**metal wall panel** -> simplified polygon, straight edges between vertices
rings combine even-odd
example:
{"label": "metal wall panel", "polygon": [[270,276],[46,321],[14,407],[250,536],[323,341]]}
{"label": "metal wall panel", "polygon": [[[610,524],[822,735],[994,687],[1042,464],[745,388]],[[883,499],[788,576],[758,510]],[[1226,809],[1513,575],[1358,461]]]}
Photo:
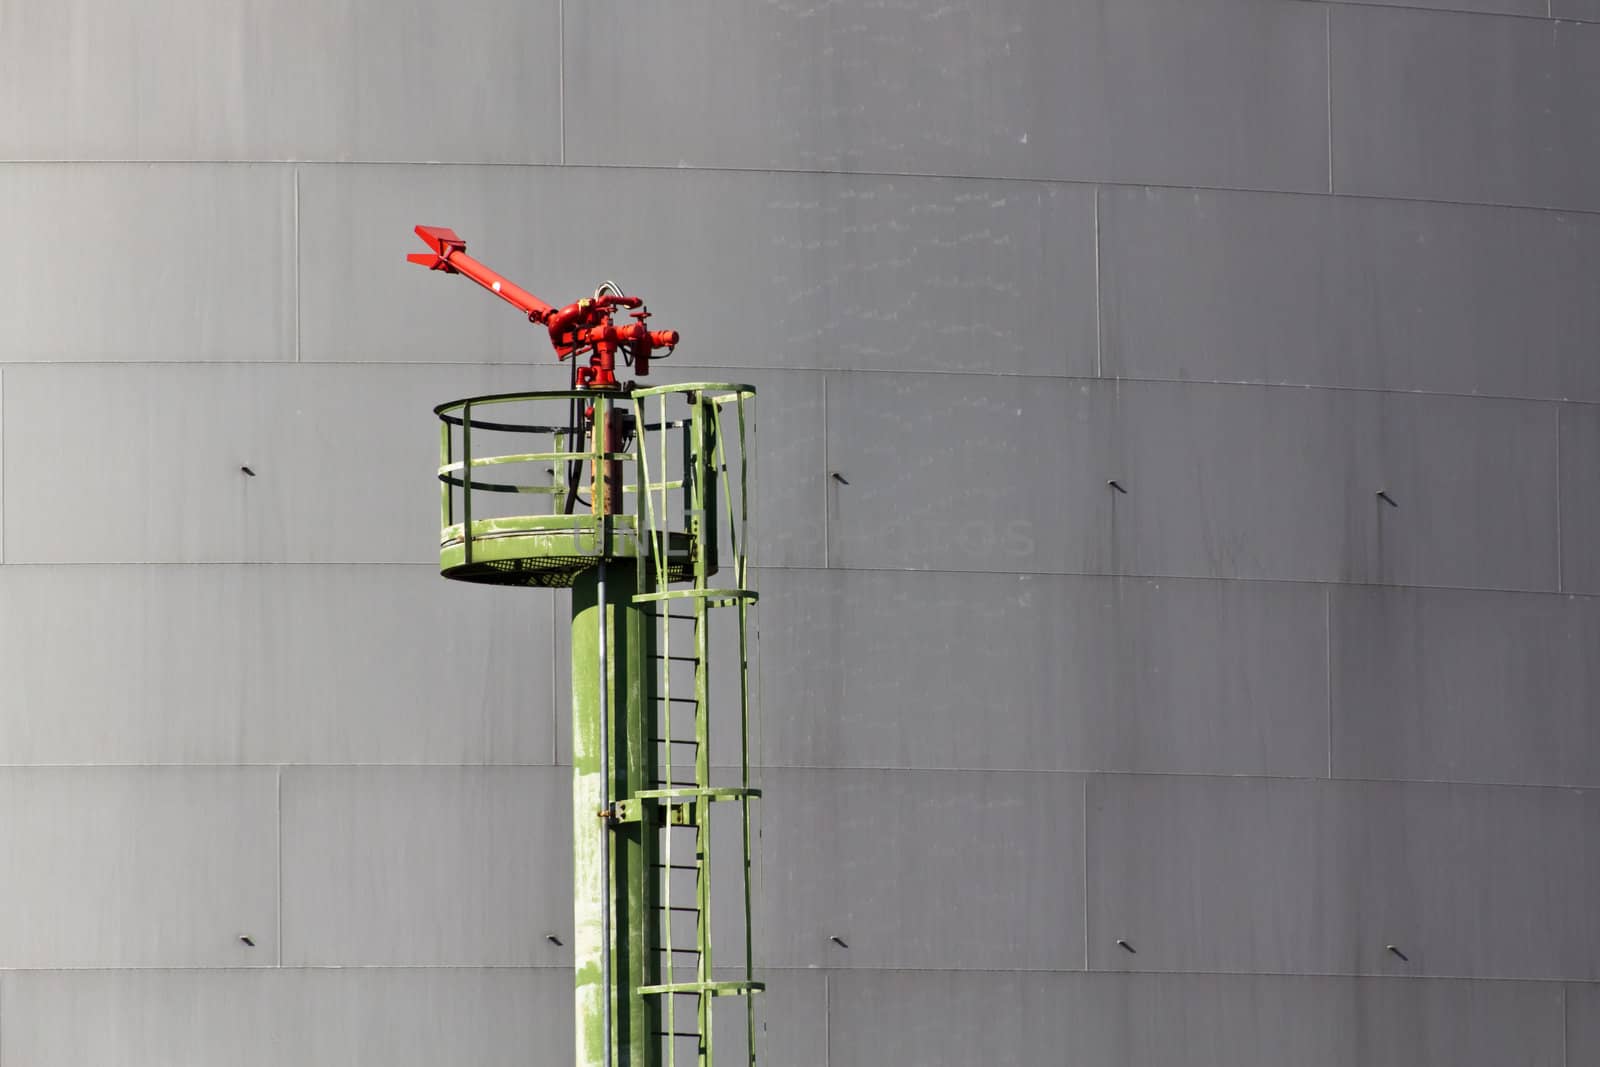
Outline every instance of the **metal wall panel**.
{"label": "metal wall panel", "polygon": [[1444,590],[1353,588],[1335,588],[1331,599],[1332,767],[1335,776],[1600,786],[1600,730],[1593,712],[1600,700],[1600,680],[1594,669],[1594,649],[1600,646],[1600,601],[1583,598]]}
{"label": "metal wall panel", "polygon": [[[0,856],[5,856],[5,908],[0,913],[0,964],[7,968],[252,966],[274,963],[277,949],[276,771],[265,768],[148,768],[0,768]],[[255,939],[254,949],[240,943],[241,934]],[[7,1006],[6,1027],[14,1025]]]}
{"label": "metal wall panel", "polygon": [[314,366],[301,365],[84,367],[54,365],[7,368],[4,402],[7,552],[9,562],[437,562],[438,424],[430,409],[442,401],[522,386],[528,377],[514,368]]}
{"label": "metal wall panel", "polygon": [[1600,407],[1587,405],[1562,405],[1559,416],[1561,588],[1567,592],[1600,594]]}
{"label": "metal wall panel", "polygon": [[[1600,793],[1572,790],[1402,783],[1098,776],[1090,780],[1087,847],[1090,959],[1097,970],[1356,973],[1590,980],[1600,973],[1600,922],[1592,903],[1600,889],[1600,856],[1593,847]],[[1116,946],[1119,937],[1135,946],[1136,956]],[[1386,950],[1392,943],[1410,958],[1406,962]]]}
{"label": "metal wall panel", "polygon": [[1183,1064],[1187,1067],[1350,1067],[1497,1067],[1510,1063],[1538,1067],[1562,1067],[1561,986],[1546,983],[1433,981],[1218,975],[1015,974],[903,972],[836,972],[830,975],[829,1022],[831,1064],[1071,1064],[1075,1067],[1118,1067],[1125,1064]]}
{"label": "metal wall panel", "polygon": [[728,9],[707,3],[585,4],[566,11],[565,42],[568,55],[606,53],[610,62],[566,66],[567,159],[584,163],[683,165],[1083,179],[1312,190],[1327,188],[1325,15],[1316,6],[1256,0],[1127,0],[1116,4],[1027,0],[951,6],[924,1],[892,8],[852,0],[818,9],[770,3]]}
{"label": "metal wall panel", "polygon": [[[830,563],[836,566],[976,570],[1081,571],[1183,576],[1365,581],[1542,589],[1556,587],[1555,410],[1549,405],[1461,398],[1156,383],[1097,383],[990,380],[981,390],[962,378],[829,376],[829,467],[847,481],[829,486]],[[1388,491],[1394,508],[1375,495]]]}
{"label": "metal wall panel", "polygon": [[571,976],[555,969],[447,969],[359,969],[160,971],[7,971],[0,978],[6,1025],[0,1029],[0,1063],[48,1067],[171,1067],[175,1065],[226,1064],[242,1067],[436,1067],[441,1063],[523,1067],[536,1047],[545,1063],[558,1064],[571,1059]]}
{"label": "metal wall panel", "polygon": [[1281,584],[944,573],[773,571],[763,574],[761,714],[768,764],[835,767],[1010,768],[1317,775],[1327,772],[1324,592],[1316,587]]}
{"label": "metal wall panel", "polygon": [[[0,253],[0,282],[8,296],[7,313],[0,325],[0,361],[182,360],[187,361],[293,359],[295,350],[293,173],[286,167],[179,165],[0,165],[0,198],[9,205],[7,241]],[[84,314],[85,301],[93,302],[94,314]]]}
{"label": "metal wall panel", "polygon": [[[571,966],[571,772],[560,768],[359,768],[285,768],[282,785],[282,875],[284,962],[291,965]],[[553,933],[566,947],[546,942]]]}
{"label": "metal wall panel", "polygon": [[[989,772],[768,770],[763,775],[760,894],[754,909],[757,960],[767,967],[858,967],[1071,969],[1083,966],[1082,778],[1074,775]],[[829,942],[836,935],[849,947]]]}
{"label": "metal wall panel", "polygon": [[[1152,384],[1121,386],[1115,405],[1124,430],[1118,467],[1130,492],[1111,495],[1119,534],[1116,567],[1126,572],[1551,589],[1556,585],[1555,541],[1554,410],[1548,405],[1395,394]],[[1389,492],[1392,507],[1375,494]]]}
{"label": "metal wall panel", "polygon": [[8,681],[0,709],[0,764],[248,763],[549,763],[553,758],[553,681],[543,658],[553,646],[551,600],[514,591],[446,584],[431,566],[220,566],[7,566],[0,570],[0,676]]}
{"label": "metal wall panel", "polygon": [[40,160],[446,160],[496,162],[554,162],[560,159],[560,8],[556,1],[476,0],[445,6],[363,0],[332,6],[308,0],[259,5],[242,0],[168,0],[144,4],[77,0],[47,5],[11,0],[4,5],[7,32],[0,46],[0,98],[26,102],[0,114],[0,158]]}
{"label": "metal wall panel", "polygon": [[1592,21],[1600,21],[1600,0],[1549,0],[1551,14],[1556,18]]}
{"label": "metal wall panel", "polygon": [[1569,1067],[1600,1062],[1600,984],[1569,984],[1565,987],[1566,999],[1566,1023],[1567,1063]]}
{"label": "metal wall panel", "polygon": [[1510,18],[1470,18],[1441,13],[1340,6],[1331,9],[1333,187],[1338,192],[1593,210],[1600,204],[1600,31],[1585,25]]}
{"label": "metal wall panel", "polygon": [[1587,296],[1589,282],[1600,270],[1600,219],[1519,209],[1363,199],[1152,189],[1103,189],[1099,208],[1106,376],[1285,383],[1555,398],[1600,399],[1600,367],[1590,354],[1600,346],[1600,311]]}
{"label": "metal wall panel", "polygon": [[[1372,6],[1388,6],[1470,13],[1519,15],[1529,17],[1546,17],[1549,13],[1548,6],[1551,0],[1326,0],[1331,3],[1348,3]],[[1556,5],[1563,0],[1555,0]]]}
{"label": "metal wall panel", "polygon": [[[708,366],[924,369],[1050,374],[1093,374],[1096,342],[1093,190],[1082,186],[931,178],[600,168],[397,167],[316,166],[301,168],[302,268],[300,295],[304,359],[552,361],[545,334],[471,284],[407,267],[399,256],[417,222],[448,224],[468,240],[469,251],[557,306],[587,294],[605,277],[648,299],[659,323],[681,330],[685,342],[674,360]],[[605,240],[595,239],[594,219],[608,218]],[[655,369],[665,379],[676,371],[671,361]]]}
{"label": "metal wall panel", "polygon": [[1096,400],[1109,395],[1110,387],[1041,379],[829,374],[827,382],[827,464],[831,476],[827,486],[830,564],[837,567],[1051,572],[1114,569],[1115,514],[1105,480],[1119,475],[1105,460],[1115,409]]}
{"label": "metal wall panel", "polygon": [[[766,991],[755,998],[757,1036],[757,1064],[767,1067],[820,1067],[828,1063],[828,972],[816,970],[775,970],[759,972],[758,979],[766,983]],[[725,997],[712,1001],[717,1056],[732,1058],[737,1064],[747,1041],[744,998]],[[742,971],[728,975],[732,978],[742,977]]]}
{"label": "metal wall panel", "polygon": [[4,475],[5,459],[5,438],[4,369],[0,367],[0,564],[6,562],[4,527],[5,503],[5,479]]}

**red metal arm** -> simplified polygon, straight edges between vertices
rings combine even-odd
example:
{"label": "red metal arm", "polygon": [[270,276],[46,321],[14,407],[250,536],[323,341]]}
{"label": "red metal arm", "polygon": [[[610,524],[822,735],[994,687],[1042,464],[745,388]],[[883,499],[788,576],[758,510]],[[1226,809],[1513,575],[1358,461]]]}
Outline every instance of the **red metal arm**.
{"label": "red metal arm", "polygon": [[[525,313],[532,322],[546,327],[559,360],[588,352],[589,365],[576,368],[579,384],[587,388],[616,388],[615,355],[623,351],[640,377],[648,375],[650,358],[657,348],[669,351],[679,343],[678,331],[652,331],[644,325],[650,314],[639,297],[610,294],[581,299],[558,310],[466,254],[464,240],[448,228],[418,225],[414,230],[434,251],[407,255],[407,260],[431,269],[465,276]],[[612,319],[615,309],[628,309],[635,323],[616,326]]]}

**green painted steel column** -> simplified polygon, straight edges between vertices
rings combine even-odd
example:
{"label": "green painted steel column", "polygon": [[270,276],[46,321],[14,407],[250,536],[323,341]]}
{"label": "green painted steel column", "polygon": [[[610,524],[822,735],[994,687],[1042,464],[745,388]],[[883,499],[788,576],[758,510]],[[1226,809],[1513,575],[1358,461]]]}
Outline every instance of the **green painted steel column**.
{"label": "green painted steel column", "polygon": [[[658,981],[660,933],[658,847],[653,804],[645,806],[646,819],[609,823],[601,816],[602,804],[620,802],[656,785],[656,625],[648,606],[631,602],[647,579],[631,561],[617,561],[607,568],[605,678],[601,678],[599,588],[596,568],[578,575],[572,590],[572,731],[574,839],[574,946],[576,970],[576,1062],[579,1067],[604,1067],[605,958],[608,951],[611,989],[612,1067],[659,1067],[660,998],[640,996],[635,990]],[[611,756],[601,767],[602,704]],[[604,866],[609,848],[609,901],[603,899]],[[609,908],[610,946],[605,944],[603,908]],[[602,792],[602,775],[608,775],[608,788]]]}

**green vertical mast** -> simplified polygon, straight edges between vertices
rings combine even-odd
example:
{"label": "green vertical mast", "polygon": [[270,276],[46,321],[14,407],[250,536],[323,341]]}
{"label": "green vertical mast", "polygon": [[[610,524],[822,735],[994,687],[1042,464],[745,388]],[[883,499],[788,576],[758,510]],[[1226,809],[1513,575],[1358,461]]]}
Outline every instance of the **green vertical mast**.
{"label": "green vertical mast", "polygon": [[[586,1067],[712,1067],[719,997],[742,998],[743,1042],[722,1050],[721,1063],[754,1065],[757,1033],[750,928],[752,802],[748,673],[751,589],[748,550],[750,491],[746,450],[752,428],[754,390],[746,386],[701,383],[630,391],[577,390],[477,397],[441,405],[441,572],[450,579],[496,584],[571,588],[572,717],[576,1064]],[[717,944],[738,951],[732,959],[714,959],[711,926],[711,860],[715,852],[721,869],[738,870],[740,899],[718,913],[743,916],[742,930],[719,932]],[[718,675],[732,680],[713,709],[712,656],[737,668]],[[713,769],[712,736],[737,764]],[[714,843],[712,807],[732,804],[738,822],[717,819]]]}
{"label": "green vertical mast", "polygon": [[[600,815],[617,799],[654,787],[655,715],[655,633],[652,615],[632,600],[638,590],[636,567],[600,565],[578,576],[572,589],[572,735],[574,835],[574,906],[579,1064],[602,1064],[608,999],[615,1064],[653,1064],[660,1005],[637,990],[657,982],[658,902],[655,835],[645,833],[643,823],[625,823]],[[609,847],[609,866],[599,853]],[[601,759],[603,749],[612,753],[609,762]],[[602,742],[602,724],[611,723]]]}

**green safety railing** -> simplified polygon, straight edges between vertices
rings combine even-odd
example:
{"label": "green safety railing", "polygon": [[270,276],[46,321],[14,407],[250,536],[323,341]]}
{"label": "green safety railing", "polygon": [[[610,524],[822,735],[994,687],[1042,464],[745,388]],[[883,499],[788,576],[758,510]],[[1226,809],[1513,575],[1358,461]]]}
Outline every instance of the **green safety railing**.
{"label": "green safety railing", "polygon": [[[594,491],[594,472],[621,472],[635,466],[632,448],[604,449],[602,437],[585,433],[590,408],[595,425],[608,425],[613,411],[631,418],[633,404],[627,393],[583,390],[566,390],[486,395],[449,402],[433,409],[439,419],[440,545],[442,572],[451,578],[494,584],[564,586],[601,560],[636,556],[639,544],[638,483],[623,480],[615,488],[622,505],[596,512],[584,493]],[[481,443],[490,433],[518,444],[513,451],[486,450]],[[491,501],[520,500],[516,514],[489,514]],[[681,535],[668,538],[673,551],[688,559]],[[517,478],[519,467],[534,472]],[[531,416],[514,417],[531,408]]]}

